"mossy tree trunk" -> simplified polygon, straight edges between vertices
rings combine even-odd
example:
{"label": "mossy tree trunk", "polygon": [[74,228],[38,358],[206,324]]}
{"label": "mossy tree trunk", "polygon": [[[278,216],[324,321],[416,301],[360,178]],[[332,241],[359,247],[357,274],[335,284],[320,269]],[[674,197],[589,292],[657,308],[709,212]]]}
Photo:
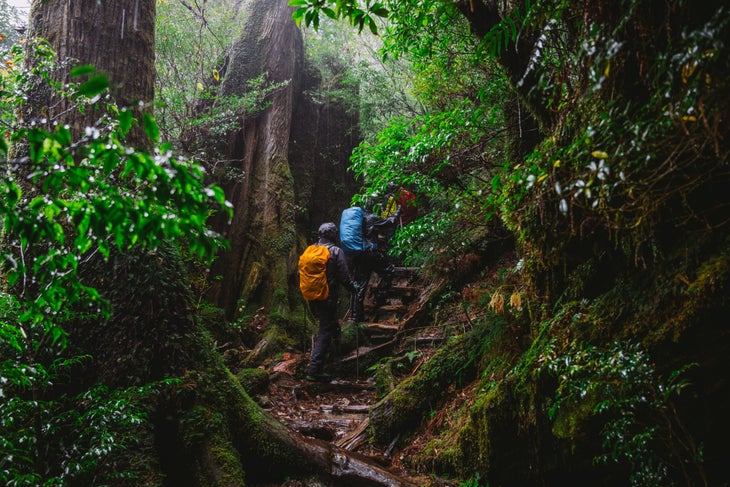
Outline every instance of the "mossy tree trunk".
{"label": "mossy tree trunk", "polygon": [[235,211],[232,222],[219,222],[216,228],[228,237],[232,247],[218,257],[211,270],[211,288],[207,298],[225,310],[228,319],[234,319],[242,312],[241,303],[256,311],[262,307],[269,313],[287,318],[300,301],[291,298],[298,296],[296,264],[304,245],[316,238],[316,228],[325,221],[339,222],[340,213],[356,190],[355,179],[347,170],[351,151],[358,144],[357,117],[340,102],[315,100],[309,95],[322,82],[305,60],[302,35],[291,16],[293,8],[285,1],[248,0],[242,4],[246,21],[242,35],[236,40],[225,63],[219,93],[222,97],[243,95],[249,90],[248,83],[265,73],[267,84],[286,83],[268,96],[266,110],[242,115],[241,128],[230,134],[222,156],[243,177],[222,184]]}
{"label": "mossy tree trunk", "polygon": [[294,208],[294,184],[288,159],[294,95],[299,86],[303,51],[301,34],[291,17],[292,9],[286,0],[269,1],[251,0],[245,7],[247,19],[243,34],[233,45],[226,72],[220,88],[221,96],[242,95],[248,88],[247,82],[266,72],[268,83],[288,83],[270,94],[268,108],[245,119],[240,130],[230,135],[227,159],[235,162],[244,177],[225,186],[227,197],[234,207],[234,216],[227,233],[231,245],[230,250],[221,255],[213,267],[212,274],[221,278],[215,282],[210,298],[225,310],[230,319],[234,316],[241,300],[265,304],[270,311],[285,316],[289,313],[289,277],[296,263],[296,234]]}
{"label": "mossy tree trunk", "polygon": [[489,335],[488,327],[478,327],[450,342],[442,348],[420,368],[417,374],[403,381],[371,410],[370,419],[374,440],[385,445],[401,435],[410,433],[419,425],[428,412],[437,409],[441,400],[448,395],[453,386],[461,387],[475,379],[480,358],[483,351],[485,341]]}

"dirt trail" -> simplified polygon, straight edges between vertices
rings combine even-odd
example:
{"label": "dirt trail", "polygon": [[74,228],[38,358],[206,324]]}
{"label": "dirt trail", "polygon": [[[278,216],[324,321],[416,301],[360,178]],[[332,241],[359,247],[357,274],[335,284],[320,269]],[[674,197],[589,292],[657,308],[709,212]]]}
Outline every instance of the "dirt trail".
{"label": "dirt trail", "polygon": [[438,287],[438,283],[427,284],[419,281],[413,268],[400,267],[395,269],[391,287],[378,298],[377,287],[380,281],[376,274],[371,280],[365,302],[366,323],[359,324],[357,345],[333,358],[328,366],[335,374],[330,382],[311,382],[304,379],[304,371],[309,359],[308,353],[288,355],[271,367],[267,395],[262,400],[264,407],[287,427],[307,437],[323,440],[349,452],[366,457],[400,478],[408,479],[406,484],[388,481],[373,481],[371,485],[456,485],[434,482],[427,478],[417,478],[406,472],[400,463],[395,441],[391,445],[375,446],[369,441],[368,420],[369,410],[379,401],[379,394],[371,367],[384,357],[393,357],[418,350],[418,356],[423,359],[440,344],[442,338],[437,331],[418,328],[419,322],[430,294]]}

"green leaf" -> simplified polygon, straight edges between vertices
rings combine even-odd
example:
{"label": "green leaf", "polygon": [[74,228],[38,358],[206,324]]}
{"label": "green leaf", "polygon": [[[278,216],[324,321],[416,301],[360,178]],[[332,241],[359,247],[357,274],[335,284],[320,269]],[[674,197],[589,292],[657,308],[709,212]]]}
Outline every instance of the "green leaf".
{"label": "green leaf", "polygon": [[368,24],[372,34],[377,36],[378,35],[377,26],[374,20],[369,16],[368,15],[365,19],[367,23]]}
{"label": "green leaf", "polygon": [[299,8],[292,13],[292,17],[296,22],[298,26],[300,25],[303,18],[308,9],[305,8]]}
{"label": "green leaf", "polygon": [[70,146],[72,141],[72,136],[70,130],[64,125],[57,128],[56,140],[63,146]]}
{"label": "green leaf", "polygon": [[54,326],[50,331],[52,338],[52,344],[54,344],[55,345],[61,338],[61,343],[65,345],[65,331],[61,328],[57,326]]}
{"label": "green leaf", "polygon": [[20,273],[14,270],[7,273],[7,284],[8,286],[12,286],[16,283],[20,276]]}
{"label": "green leaf", "polygon": [[78,90],[78,95],[83,96],[92,97],[101,93],[105,91],[109,86],[108,80],[105,75],[97,75],[92,77],[87,81],[80,86]]}
{"label": "green leaf", "polygon": [[312,25],[314,18],[318,16],[317,12],[313,10],[307,10],[304,17],[305,23],[305,25],[309,26]]}
{"label": "green leaf", "polygon": [[159,137],[160,133],[159,128],[152,115],[148,113],[144,113],[143,118],[144,129],[146,133],[150,140],[156,143],[159,141]]}
{"label": "green leaf", "polygon": [[132,109],[125,108],[120,111],[118,118],[119,122],[119,131],[122,137],[126,136],[131,128],[133,119]]}
{"label": "green leaf", "polygon": [[306,5],[308,4],[307,0],[289,0],[289,6],[299,6]]}
{"label": "green leaf", "polygon": [[380,17],[386,17],[390,14],[389,13],[388,9],[383,6],[382,4],[376,3],[371,7],[370,12]]}
{"label": "green leaf", "polygon": [[78,66],[71,70],[70,75],[74,77],[87,75],[92,73],[95,72],[96,68],[94,66],[90,65],[80,65],[82,66]]}

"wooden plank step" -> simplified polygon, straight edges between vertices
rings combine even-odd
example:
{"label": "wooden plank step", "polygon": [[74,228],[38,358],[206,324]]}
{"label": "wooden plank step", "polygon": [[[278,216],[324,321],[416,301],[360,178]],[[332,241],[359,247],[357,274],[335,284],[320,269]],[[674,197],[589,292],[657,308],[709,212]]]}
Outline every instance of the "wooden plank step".
{"label": "wooden plank step", "polygon": [[365,404],[339,405],[341,404],[323,404],[319,406],[321,411],[331,414],[368,414],[371,408],[371,405]]}
{"label": "wooden plank step", "polygon": [[395,340],[391,340],[384,343],[369,347],[365,346],[360,347],[354,352],[350,355],[341,359],[342,363],[352,362],[357,360],[368,354],[379,351],[379,350],[394,346],[396,342]]}
{"label": "wooden plank step", "polygon": [[388,304],[386,305],[378,306],[377,309],[384,312],[406,312],[408,309],[408,307],[402,304]]}
{"label": "wooden plank step", "polygon": [[418,267],[394,267],[393,270],[396,273],[413,273],[417,272],[422,268]]}
{"label": "wooden plank step", "polygon": [[400,295],[411,296],[416,294],[420,292],[422,288],[415,286],[400,286],[396,285],[389,288],[387,292]]}
{"label": "wooden plank step", "polygon": [[380,332],[396,332],[400,330],[400,325],[396,323],[382,322],[375,322],[371,323],[362,323],[361,325],[363,329],[370,331],[370,330]]}

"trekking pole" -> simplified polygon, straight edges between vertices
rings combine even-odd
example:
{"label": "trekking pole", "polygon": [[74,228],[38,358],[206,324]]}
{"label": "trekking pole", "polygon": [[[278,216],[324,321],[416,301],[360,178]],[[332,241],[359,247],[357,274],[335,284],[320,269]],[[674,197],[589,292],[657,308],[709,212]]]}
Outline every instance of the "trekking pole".
{"label": "trekking pole", "polygon": [[356,322],[355,324],[356,344],[356,383],[359,383],[359,326]]}
{"label": "trekking pole", "polygon": [[[359,325],[354,319],[352,320],[355,331],[356,351],[356,382],[359,382]],[[347,317],[349,314],[352,318],[352,313],[356,304],[356,297],[352,294],[350,301],[350,306],[345,316]]]}

